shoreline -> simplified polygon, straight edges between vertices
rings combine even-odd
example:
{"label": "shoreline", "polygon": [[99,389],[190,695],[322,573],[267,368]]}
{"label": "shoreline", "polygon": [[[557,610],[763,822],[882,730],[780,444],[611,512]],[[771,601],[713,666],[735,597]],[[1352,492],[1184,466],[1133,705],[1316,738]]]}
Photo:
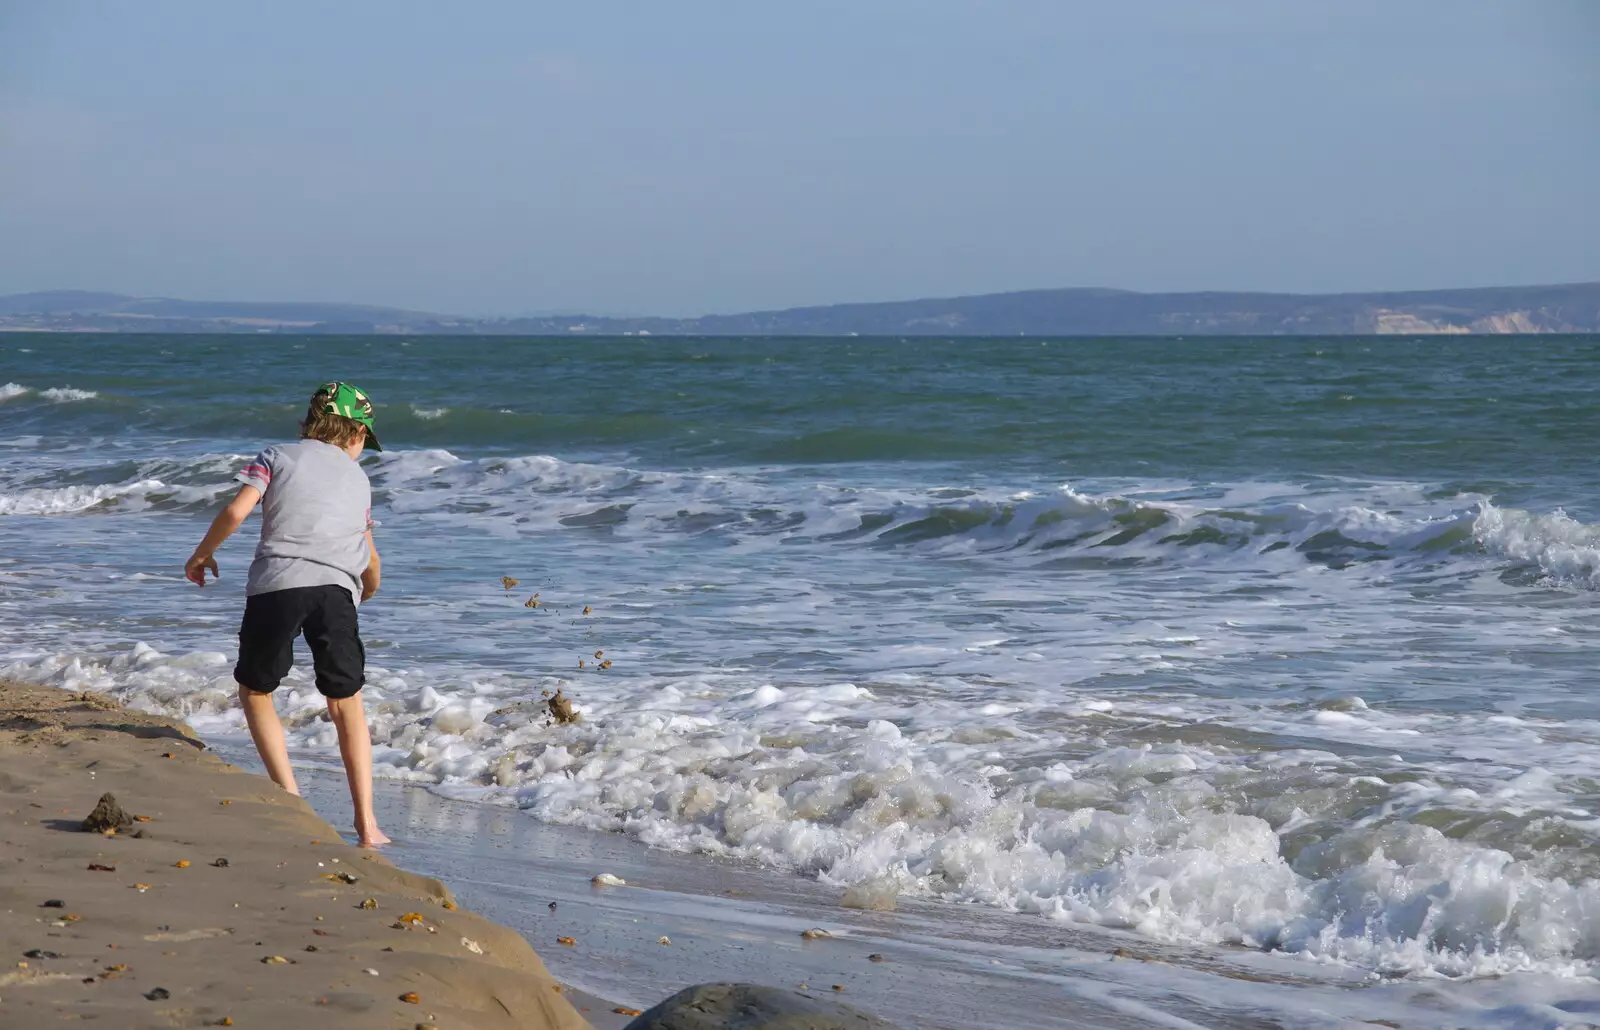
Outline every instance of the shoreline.
{"label": "shoreline", "polygon": [[[885,912],[843,907],[838,887],[737,860],[659,850],[624,835],[543,823],[512,808],[449,799],[413,783],[375,782],[379,821],[396,843],[379,854],[348,845],[325,818],[349,818],[342,773],[296,762],[305,798],[293,798],[256,773],[248,741],[224,736],[208,746],[184,723],[126,708],[105,695],[0,679],[0,867],[16,874],[0,882],[7,962],[0,964],[0,1026],[41,1026],[60,1018],[116,1017],[107,1025],[487,1028],[624,1030],[635,1014],[687,986],[714,980],[764,984],[814,999],[835,999],[910,1030],[1082,1030],[1201,1026],[1214,1030],[1294,1025],[1327,1029],[1379,1025],[1555,1028],[1568,1007],[1585,1010],[1600,996],[1580,982],[1545,976],[1447,982],[1405,979],[1387,982],[1276,951],[1162,943],[1130,931],[909,897]],[[81,831],[82,819],[109,790],[129,812],[151,817],[110,838]],[[494,923],[459,907],[447,882]],[[600,873],[619,875],[627,885],[595,886]],[[829,931],[823,940],[804,939],[811,926]],[[549,969],[528,942],[545,946]],[[357,884],[331,879],[351,870]]]}
{"label": "shoreline", "polygon": [[[0,1024],[21,1026],[116,1016],[142,1026],[465,1027],[525,1030],[584,1030],[588,1025],[522,935],[457,906],[448,886],[397,867],[383,854],[350,846],[308,803],[217,757],[183,724],[129,709],[101,695],[9,682],[0,685],[0,864],[9,873],[0,887],[5,964],[0,969]],[[81,823],[107,792],[137,821],[110,835],[83,831]]]}

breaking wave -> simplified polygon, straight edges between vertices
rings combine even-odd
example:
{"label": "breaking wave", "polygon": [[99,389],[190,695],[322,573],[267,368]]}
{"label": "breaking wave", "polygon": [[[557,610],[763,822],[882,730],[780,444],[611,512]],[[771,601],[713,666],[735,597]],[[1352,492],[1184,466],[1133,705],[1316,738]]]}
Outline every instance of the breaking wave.
{"label": "breaking wave", "polygon": [[[660,533],[717,537],[744,547],[765,543],[907,549],[949,557],[1004,556],[1047,566],[1304,562],[1339,569],[1375,562],[1434,563],[1490,557],[1530,571],[1529,581],[1581,589],[1600,589],[1600,530],[1558,511],[1547,515],[1497,506],[1484,496],[1466,494],[1430,501],[1422,488],[1399,483],[1360,491],[1312,490],[1290,484],[1240,484],[1230,489],[1167,488],[1093,493],[1071,486],[1007,493],[957,486],[897,490],[828,484],[800,478],[782,469],[666,472],[566,461],[547,456],[465,459],[444,450],[383,452],[370,466],[375,501],[396,514],[441,518],[521,533],[552,531],[600,532],[632,540]],[[185,461],[121,462],[77,470],[66,484],[55,471],[0,482],[0,516],[205,508],[232,490],[231,475],[243,456],[207,454]]]}
{"label": "breaking wave", "polygon": [[[1600,843],[1570,812],[1556,777],[1537,768],[1506,779],[1498,766],[1484,771],[1480,791],[1449,781],[1448,769],[1326,747],[1250,751],[1218,743],[1136,740],[1156,709],[1135,699],[1068,691],[1051,702],[1060,716],[1050,750],[1078,750],[1074,757],[1034,752],[1017,706],[988,705],[980,723],[954,698],[927,698],[913,718],[873,691],[851,683],[799,689],[717,675],[638,682],[626,696],[595,687],[576,725],[550,726],[536,693],[571,683],[556,676],[532,682],[437,671],[370,668],[369,705],[379,775],[431,784],[449,796],[517,806],[546,821],[627,833],[654,847],[743,858],[811,875],[876,904],[904,896],[973,903],[1140,932],[1167,941],[1248,946],[1395,975],[1479,976],[1531,970],[1568,975],[1591,972],[1600,957],[1600,882],[1581,852]],[[143,645],[105,659],[51,655],[0,669],[2,675],[109,692],[135,706],[185,718],[207,735],[241,735],[227,655],[204,652],[170,657]],[[1327,724],[1376,740],[1416,731],[1416,716],[1373,709],[1356,699],[1340,711],[1270,707],[1228,715],[1198,706],[1176,718],[1193,727],[1281,721],[1309,739]],[[319,695],[298,671],[279,693],[295,746],[327,755],[335,746]],[[1466,715],[1432,725],[1470,751],[1515,750],[1530,726]],[[1565,862],[1553,861],[1544,844],[1556,834],[1569,842]],[[1454,830],[1459,825],[1501,825],[1498,837]]]}

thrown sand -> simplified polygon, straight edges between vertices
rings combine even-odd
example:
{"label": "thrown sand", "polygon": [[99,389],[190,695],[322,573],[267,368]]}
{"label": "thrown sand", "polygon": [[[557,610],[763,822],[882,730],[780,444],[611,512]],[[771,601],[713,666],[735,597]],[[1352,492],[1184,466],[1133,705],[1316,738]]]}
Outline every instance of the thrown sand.
{"label": "thrown sand", "polygon": [[[213,757],[181,724],[117,708],[102,697],[0,682],[0,929],[0,1027],[35,1027],[86,1019],[117,1027],[406,1028],[417,1027],[583,1030],[586,1025],[521,936],[455,906],[444,884],[396,869],[385,857],[347,845],[304,802]],[[84,831],[85,818],[109,792],[129,819],[110,834]]]}

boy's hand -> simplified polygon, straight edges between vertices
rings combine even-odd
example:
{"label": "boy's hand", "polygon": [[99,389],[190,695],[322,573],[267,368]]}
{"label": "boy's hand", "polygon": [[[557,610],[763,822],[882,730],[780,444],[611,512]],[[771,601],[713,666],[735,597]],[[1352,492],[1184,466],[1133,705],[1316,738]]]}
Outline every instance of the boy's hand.
{"label": "boy's hand", "polygon": [[205,587],[205,571],[209,568],[213,578],[220,578],[220,573],[214,557],[197,553],[189,558],[185,566],[185,575],[188,580],[201,587]]}

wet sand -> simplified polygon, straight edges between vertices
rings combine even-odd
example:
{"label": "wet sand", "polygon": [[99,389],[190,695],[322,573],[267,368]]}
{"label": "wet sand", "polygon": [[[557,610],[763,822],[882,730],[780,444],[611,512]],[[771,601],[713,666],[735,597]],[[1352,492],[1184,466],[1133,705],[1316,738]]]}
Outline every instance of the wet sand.
{"label": "wet sand", "polygon": [[[100,1026],[145,1027],[456,1028],[582,1030],[587,1024],[524,938],[458,906],[443,882],[396,868],[388,857],[352,847],[305,802],[215,757],[179,723],[122,709],[98,696],[4,682],[0,687],[0,991],[0,1027],[36,1027],[92,1018]],[[83,831],[81,822],[108,791],[136,821],[111,835]]]}

